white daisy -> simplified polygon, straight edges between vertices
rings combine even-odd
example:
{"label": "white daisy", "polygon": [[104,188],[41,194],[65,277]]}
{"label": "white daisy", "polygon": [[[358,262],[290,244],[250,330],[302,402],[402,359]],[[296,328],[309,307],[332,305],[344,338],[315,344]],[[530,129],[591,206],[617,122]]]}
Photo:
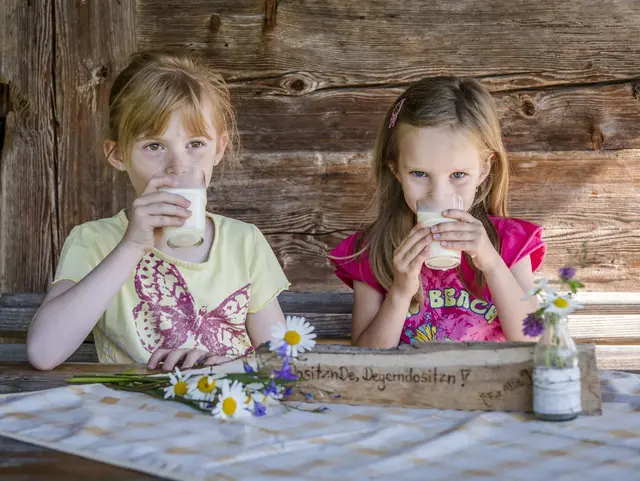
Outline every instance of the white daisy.
{"label": "white daisy", "polygon": [[269,389],[263,383],[252,383],[245,386],[249,400],[248,404],[252,410],[255,402],[258,402],[267,406],[271,406],[279,404],[279,401],[283,396],[282,392],[283,390],[281,386],[276,385],[277,393],[270,392],[267,394],[264,393]]}
{"label": "white daisy", "polygon": [[169,373],[169,377],[171,385],[165,388],[164,387],[165,395],[165,399],[173,398],[177,395],[178,396],[184,397],[188,394],[189,390],[189,386],[187,382],[190,376],[190,374],[183,375],[177,367],[175,369],[175,373]]}
{"label": "white daisy", "polygon": [[545,308],[545,313],[551,314],[555,314],[561,316],[566,316],[572,313],[577,309],[583,307],[578,302],[569,295],[559,295],[554,293],[553,295],[548,298],[547,304]]}
{"label": "white daisy", "polygon": [[279,399],[281,399],[283,395],[279,392],[278,394],[270,394],[266,395],[261,391],[256,391],[252,396],[254,400],[266,406],[274,406],[279,404]]}
{"label": "white daisy", "polygon": [[210,408],[215,399],[216,393],[219,389],[219,385],[218,381],[224,378],[226,376],[215,374],[210,372],[210,373],[192,378],[190,382],[188,383],[189,387],[187,398],[197,401],[201,401],[200,407],[204,409]]}
{"label": "white daisy", "polygon": [[258,393],[265,387],[262,383],[255,382],[245,385],[245,392],[247,396],[246,406],[252,411],[256,400],[260,401],[261,397]]}
{"label": "white daisy", "polygon": [[244,390],[244,386],[236,380],[231,385],[227,379],[221,380],[221,391],[218,397],[218,402],[212,411],[213,416],[222,419],[234,419],[251,415],[247,405],[247,396]]}
{"label": "white daisy", "polygon": [[545,298],[551,295],[555,294],[555,290],[548,285],[548,279],[541,279],[535,283],[535,287],[528,291],[525,296],[522,300],[527,300],[531,298],[540,294]]}
{"label": "white daisy", "polygon": [[315,330],[303,317],[287,316],[286,321],[286,325],[279,324],[272,327],[272,337],[270,347],[271,351],[278,351],[281,347],[286,346],[285,352],[289,356],[295,358],[299,353],[313,349],[315,345],[316,334],[312,332]]}

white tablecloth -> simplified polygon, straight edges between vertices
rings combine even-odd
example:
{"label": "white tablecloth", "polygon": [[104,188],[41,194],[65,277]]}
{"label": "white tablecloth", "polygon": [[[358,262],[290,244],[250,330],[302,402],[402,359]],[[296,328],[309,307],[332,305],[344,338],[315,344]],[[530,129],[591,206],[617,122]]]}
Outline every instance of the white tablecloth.
{"label": "white tablecloth", "polygon": [[543,480],[611,480],[628,481],[640,479],[640,375],[613,372],[602,372],[604,412],[600,417],[581,417],[569,423],[546,423],[532,420],[530,416],[496,412],[490,413],[331,405],[329,412],[318,414],[296,411],[277,411],[264,418],[250,418],[239,423],[221,422],[176,403],[163,402],[140,394],[115,391],[102,386],[72,386],[34,393],[0,396],[0,435],[105,462],[179,480],[315,480],[354,479],[417,480],[502,479],[514,481]]}

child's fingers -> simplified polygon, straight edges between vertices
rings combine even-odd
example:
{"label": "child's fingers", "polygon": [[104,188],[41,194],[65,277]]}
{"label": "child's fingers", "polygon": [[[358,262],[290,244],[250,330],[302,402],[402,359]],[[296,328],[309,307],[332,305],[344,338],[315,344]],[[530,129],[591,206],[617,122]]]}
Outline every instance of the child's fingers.
{"label": "child's fingers", "polygon": [[473,224],[462,222],[443,222],[433,226],[431,230],[434,233],[438,232],[438,233],[454,231],[463,231],[467,232],[474,231],[477,227]]}
{"label": "child's fingers", "polygon": [[465,252],[469,252],[473,250],[476,242],[464,241],[442,241],[441,244],[442,246],[452,250],[457,250]]}
{"label": "child's fingers", "polygon": [[181,217],[156,215],[158,216],[148,216],[148,225],[153,228],[169,227],[176,226],[182,226],[187,220]]}
{"label": "child's fingers", "polygon": [[170,177],[165,175],[161,175],[163,176],[152,177],[147,184],[141,196],[154,192],[163,187],[173,187],[176,185],[176,181]]}
{"label": "child's fingers", "polygon": [[471,223],[473,224],[481,222],[467,212],[462,210],[456,209],[449,209],[442,212],[442,215],[445,217],[455,219],[465,223]]}
{"label": "child's fingers", "polygon": [[177,349],[171,351],[166,357],[163,363],[162,367],[163,371],[172,371],[176,365],[182,361],[186,356],[190,349]]}
{"label": "child's fingers", "polygon": [[222,364],[223,363],[229,362],[229,358],[227,358],[223,356],[214,356],[216,355],[212,356],[207,357],[207,358],[203,364],[206,366]]}
{"label": "child's fingers", "polygon": [[193,348],[191,351],[189,351],[184,360],[182,364],[182,369],[188,369],[193,367],[198,362],[206,357],[208,353],[202,350]]}
{"label": "child's fingers", "polygon": [[169,192],[161,191],[151,193],[141,196],[134,201],[134,206],[139,208],[145,206],[152,204],[161,203],[176,205],[176,206],[189,207],[192,203],[187,199],[180,195]]}
{"label": "child's fingers", "polygon": [[428,235],[416,243],[407,253],[402,260],[404,265],[408,265],[426,248],[432,243],[432,235]]}
{"label": "child's fingers", "polygon": [[411,240],[413,236],[417,233],[426,229],[428,230],[430,228],[425,226],[420,223],[417,223],[410,231],[396,248],[396,251],[403,249]]}
{"label": "child's fingers", "polygon": [[157,349],[151,356],[146,366],[150,369],[156,369],[158,365],[166,356],[170,351],[169,349]]}
{"label": "child's fingers", "polygon": [[191,217],[192,213],[191,211],[183,207],[177,205],[162,203],[154,203],[140,208],[140,212],[149,215],[159,215],[176,216],[180,217],[187,218]]}
{"label": "child's fingers", "polygon": [[394,257],[399,261],[406,257],[407,252],[415,246],[415,244],[430,234],[430,228],[422,226],[418,229],[415,229],[410,232],[412,232],[400,245],[396,250]]}
{"label": "child's fingers", "polygon": [[475,232],[461,231],[450,231],[452,232],[435,233],[433,236],[434,240],[439,241],[473,241],[476,237]]}
{"label": "child's fingers", "polygon": [[429,249],[427,245],[410,263],[409,268],[410,271],[418,270],[419,271],[424,263],[425,263],[429,253]]}

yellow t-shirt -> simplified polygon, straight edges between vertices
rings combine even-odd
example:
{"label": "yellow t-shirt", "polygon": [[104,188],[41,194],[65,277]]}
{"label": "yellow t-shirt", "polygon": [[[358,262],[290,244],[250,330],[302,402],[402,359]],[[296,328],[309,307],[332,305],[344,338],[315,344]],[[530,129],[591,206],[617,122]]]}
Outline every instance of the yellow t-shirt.
{"label": "yellow t-shirt", "polygon": [[[207,213],[214,223],[215,229],[214,240],[207,261],[203,263],[188,262],[173,258],[155,249],[145,255],[110,304],[93,330],[98,357],[101,363],[146,363],[153,352],[161,348],[173,349],[198,347],[217,355],[235,356],[243,354],[251,345],[245,326],[246,315],[258,312],[288,287],[289,283],[267,241],[255,226],[221,216]],[[128,224],[126,214],[122,211],[114,217],[86,223],[74,228],[65,242],[54,281],[69,280],[77,283],[98,265],[122,240]]]}

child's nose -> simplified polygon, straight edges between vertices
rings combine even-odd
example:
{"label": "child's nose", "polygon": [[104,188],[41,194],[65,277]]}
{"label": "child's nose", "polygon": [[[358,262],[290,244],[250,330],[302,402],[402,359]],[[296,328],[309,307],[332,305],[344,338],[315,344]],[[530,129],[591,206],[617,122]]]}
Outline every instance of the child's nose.
{"label": "child's nose", "polygon": [[182,156],[178,154],[170,153],[168,157],[167,167],[165,169],[166,173],[170,175],[174,175],[186,172],[189,169],[190,165],[187,159]]}
{"label": "child's nose", "polygon": [[432,187],[432,193],[434,197],[439,198],[444,198],[449,196],[453,194],[453,190],[448,182],[436,182]]}

